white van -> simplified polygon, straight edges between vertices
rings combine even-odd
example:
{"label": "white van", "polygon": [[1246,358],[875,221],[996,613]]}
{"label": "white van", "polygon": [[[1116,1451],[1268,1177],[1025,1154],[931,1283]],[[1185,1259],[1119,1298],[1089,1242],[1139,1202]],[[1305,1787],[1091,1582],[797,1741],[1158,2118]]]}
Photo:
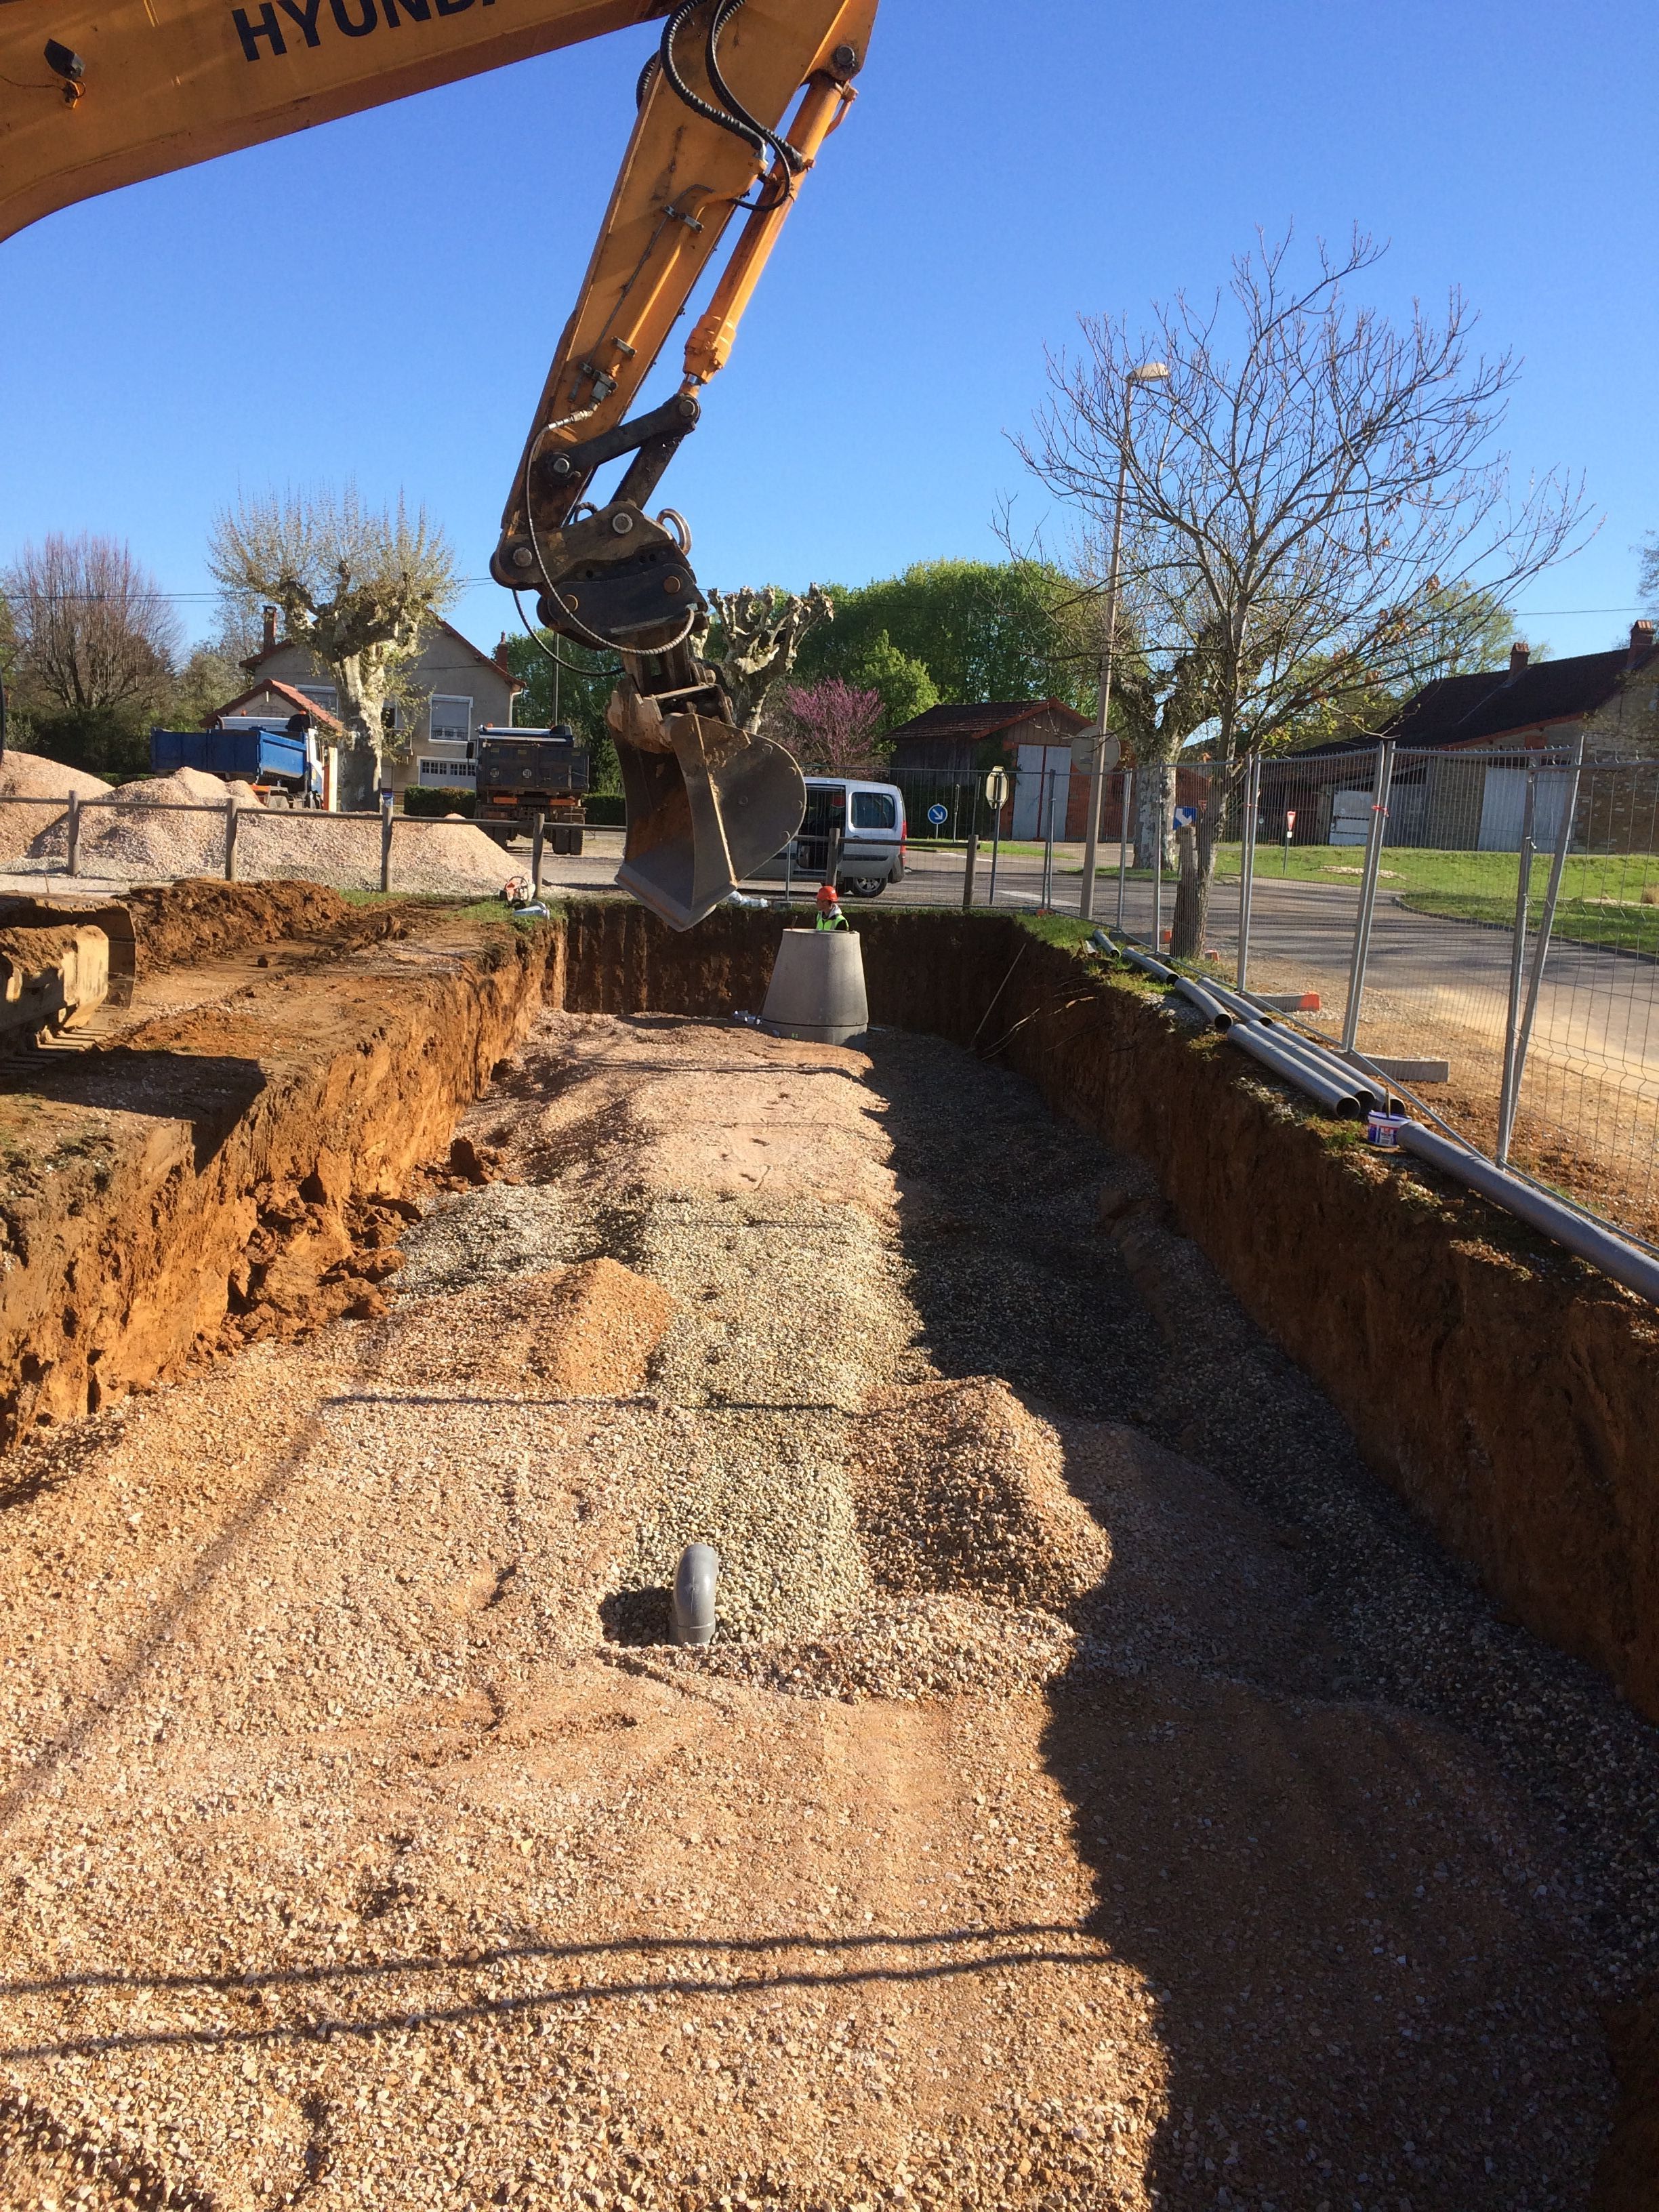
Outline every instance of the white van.
{"label": "white van", "polygon": [[855,897],[873,897],[904,876],[907,829],[902,793],[894,785],[855,779],[808,775],[805,779],[807,805],[801,828],[792,845],[753,872],[755,880],[781,881],[792,875],[799,883],[816,883],[823,879],[830,836],[839,828],[842,842],[836,874],[837,888]]}

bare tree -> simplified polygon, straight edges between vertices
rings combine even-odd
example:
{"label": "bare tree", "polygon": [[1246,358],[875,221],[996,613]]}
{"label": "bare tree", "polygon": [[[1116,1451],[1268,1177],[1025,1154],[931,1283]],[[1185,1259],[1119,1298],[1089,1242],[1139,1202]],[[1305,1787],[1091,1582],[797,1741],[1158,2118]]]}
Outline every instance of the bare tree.
{"label": "bare tree", "polygon": [[165,696],[182,635],[179,619],[152,575],[137,562],[125,543],[88,533],[71,538],[53,533],[40,544],[27,544],[3,581],[14,628],[16,678],[21,699],[38,711],[83,714],[128,710],[141,715]]}
{"label": "bare tree", "polygon": [[747,586],[730,594],[712,589],[708,593],[712,616],[693,637],[695,650],[709,663],[731,701],[738,725],[752,734],[758,732],[769,693],[792,670],[803,638],[817,623],[834,619],[830,595],[816,585],[801,596],[770,586],[757,589]]}
{"label": "bare tree", "polygon": [[282,610],[287,639],[303,644],[334,678],[349,744],[342,780],[348,805],[364,805],[371,797],[375,768],[398,746],[392,715],[425,628],[459,595],[459,581],[450,544],[422,508],[411,521],[401,495],[393,510],[365,507],[352,483],[340,492],[309,491],[246,500],[216,517],[210,544],[209,569],[227,593],[269,599]]}
{"label": "bare tree", "polygon": [[[1508,594],[1571,548],[1583,515],[1582,489],[1553,475],[1512,495],[1507,456],[1494,445],[1518,371],[1512,356],[1471,357],[1474,314],[1458,292],[1433,316],[1417,305],[1402,329],[1347,298],[1347,283],[1376,265],[1383,249],[1358,232],[1340,255],[1320,246],[1305,280],[1290,268],[1290,235],[1236,259],[1228,293],[1239,357],[1228,358],[1222,295],[1200,310],[1180,294],[1133,343],[1123,322],[1085,316],[1081,353],[1049,356],[1049,397],[1019,451],[1042,482],[1081,511],[1097,537],[1109,531],[1120,467],[1125,477],[1125,575],[1147,647],[1200,655],[1211,710],[1204,729],[1216,788],[1192,834],[1183,836],[1172,951],[1192,957],[1200,951],[1224,803],[1249,753],[1265,749],[1312,708],[1420,662],[1431,632],[1444,653],[1446,623]],[[1152,356],[1169,368],[1127,417],[1122,398],[1129,369]]]}

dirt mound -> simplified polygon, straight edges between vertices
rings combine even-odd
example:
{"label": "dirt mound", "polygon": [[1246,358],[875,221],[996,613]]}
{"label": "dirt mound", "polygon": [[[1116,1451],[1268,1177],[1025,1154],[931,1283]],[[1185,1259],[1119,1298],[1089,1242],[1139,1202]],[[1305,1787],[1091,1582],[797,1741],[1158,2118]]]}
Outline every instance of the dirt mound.
{"label": "dirt mound", "polygon": [[353,907],[332,890],[312,884],[234,884],[210,878],[187,878],[172,885],[137,887],[124,900],[134,920],[139,976],[283,939],[309,937],[355,938],[364,928],[379,936],[390,926],[387,911]]}
{"label": "dirt mound", "polygon": [[674,1317],[678,1303],[659,1285],[606,1257],[561,1268],[478,1283],[446,1296],[410,1302],[401,1309],[392,1358],[399,1370],[436,1386],[495,1389],[529,1395],[605,1398],[626,1395],[640,1389],[652,1353]]}
{"label": "dirt mound", "polygon": [[[703,1673],[791,1696],[831,1698],[849,1704],[876,1698],[915,1704],[967,1696],[1003,1696],[1030,1692],[1066,1674],[1076,1657],[1076,1637],[1065,1622],[1042,1608],[991,1607],[963,1595],[923,1595],[867,1614],[850,1630],[796,1644],[720,1641],[703,1650],[672,1650],[662,1655],[678,1670]],[[669,1594],[660,1593],[660,1612],[665,1636]]]}
{"label": "dirt mound", "polygon": [[1094,1588],[1111,1564],[1110,1539],[1065,1486],[1061,1449],[1053,1430],[1029,1414],[1001,1382],[982,1378],[878,1392],[868,1401],[852,1476],[860,1530],[878,1584],[890,1591],[958,1593],[1018,1604],[1063,1607]]}

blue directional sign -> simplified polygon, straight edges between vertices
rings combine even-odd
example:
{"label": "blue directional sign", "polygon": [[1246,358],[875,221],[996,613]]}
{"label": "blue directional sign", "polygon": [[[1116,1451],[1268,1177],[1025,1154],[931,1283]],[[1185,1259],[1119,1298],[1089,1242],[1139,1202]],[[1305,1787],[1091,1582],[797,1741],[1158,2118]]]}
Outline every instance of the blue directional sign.
{"label": "blue directional sign", "polygon": [[1197,815],[1196,808],[1181,805],[1174,809],[1172,817],[1174,824],[1176,828],[1190,827],[1196,823]]}
{"label": "blue directional sign", "polygon": [[942,825],[947,819],[948,811],[943,804],[936,802],[927,811],[927,821],[936,827]]}

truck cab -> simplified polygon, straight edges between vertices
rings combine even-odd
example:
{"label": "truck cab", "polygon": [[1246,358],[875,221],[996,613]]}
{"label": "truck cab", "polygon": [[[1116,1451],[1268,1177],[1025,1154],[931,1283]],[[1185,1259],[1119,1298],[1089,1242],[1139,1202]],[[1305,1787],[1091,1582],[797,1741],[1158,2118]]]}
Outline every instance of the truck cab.
{"label": "truck cab", "polygon": [[522,728],[483,725],[477,732],[476,782],[477,824],[503,847],[516,836],[532,833],[537,815],[544,816],[548,842],[554,854],[580,855],[586,816],[583,804],[589,785],[589,754],[567,724],[542,728]]}

